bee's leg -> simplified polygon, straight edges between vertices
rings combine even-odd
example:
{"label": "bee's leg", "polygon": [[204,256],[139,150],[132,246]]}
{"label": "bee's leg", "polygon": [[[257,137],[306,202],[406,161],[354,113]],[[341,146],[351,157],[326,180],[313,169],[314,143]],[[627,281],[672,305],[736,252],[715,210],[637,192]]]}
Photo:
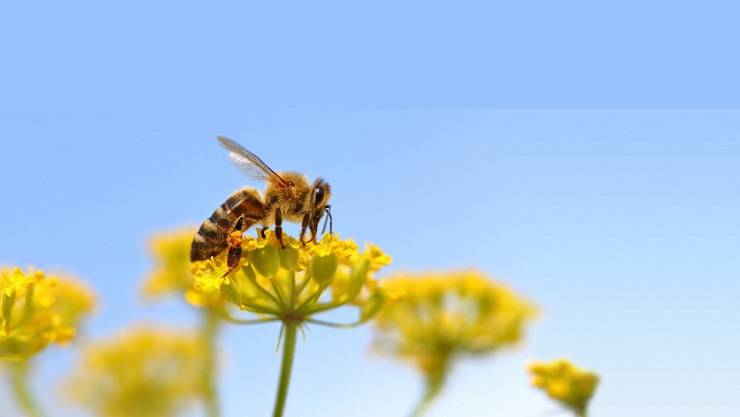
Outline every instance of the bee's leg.
{"label": "bee's leg", "polygon": [[262,227],[257,229],[258,238],[266,239],[266,232],[269,228],[266,226]]}
{"label": "bee's leg", "polygon": [[282,216],[281,209],[278,207],[275,212],[275,233],[278,240],[282,249],[284,249],[282,230]]}
{"label": "bee's leg", "polygon": [[228,269],[223,276],[227,276],[235,270],[239,265],[242,253],[242,249],[241,245],[242,241],[242,236],[244,232],[244,216],[242,215],[237,220],[234,225],[232,232],[227,237],[227,242],[229,249],[227,255],[227,263]]}
{"label": "bee's leg", "polygon": [[241,244],[240,246],[234,247],[230,247],[227,256],[227,263],[228,269],[224,276],[227,276],[235,270],[239,266],[239,262],[241,258],[242,252]]}
{"label": "bee's leg", "polygon": [[306,246],[304,245],[307,243],[304,239],[305,233],[309,223],[309,213],[305,213],[303,217],[301,225],[300,240],[302,245]]}
{"label": "bee's leg", "polygon": [[311,218],[310,224],[311,238],[308,242],[317,242],[318,226],[319,220],[320,222],[320,217],[318,217],[318,218],[314,216],[315,217]]}

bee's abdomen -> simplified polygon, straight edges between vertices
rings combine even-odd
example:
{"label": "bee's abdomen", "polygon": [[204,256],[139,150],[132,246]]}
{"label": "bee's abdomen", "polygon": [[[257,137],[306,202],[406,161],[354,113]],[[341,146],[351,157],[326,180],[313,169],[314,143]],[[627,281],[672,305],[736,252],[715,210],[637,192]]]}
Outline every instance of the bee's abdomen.
{"label": "bee's abdomen", "polygon": [[264,217],[264,205],[257,191],[249,187],[245,187],[232,194],[220,207],[216,209],[210,217],[202,223],[192,242],[190,257],[191,261],[204,260],[217,255],[228,247],[226,237],[233,229],[235,223],[240,216],[244,216],[244,231]]}

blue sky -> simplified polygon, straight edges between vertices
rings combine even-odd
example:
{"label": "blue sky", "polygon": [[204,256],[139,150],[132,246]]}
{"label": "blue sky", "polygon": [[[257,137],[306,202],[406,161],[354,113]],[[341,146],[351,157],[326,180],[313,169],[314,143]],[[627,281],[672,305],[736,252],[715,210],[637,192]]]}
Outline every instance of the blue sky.
{"label": "blue sky", "polygon": [[[151,321],[188,325],[195,317],[175,299],[149,307],[138,300],[136,289],[150,266],[145,244],[151,232],[201,222],[231,191],[249,181],[230,165],[214,137],[221,133],[239,140],[278,169],[296,169],[332,182],[335,229],[344,236],[377,243],[395,258],[392,270],[444,269],[474,266],[502,280],[543,307],[543,314],[522,347],[487,360],[462,362],[431,416],[544,416],[557,408],[529,387],[522,367],[529,360],[566,356],[603,374],[603,384],[593,404],[593,416],[731,416],[740,406],[737,352],[740,317],[737,250],[740,246],[740,169],[740,112],[733,110],[305,110],[255,111],[26,109],[0,111],[1,182],[2,186],[0,264],[33,265],[72,272],[87,280],[101,296],[101,308],[88,327],[88,337],[104,337],[131,323]],[[313,328],[300,342],[287,413],[294,416],[404,416],[419,394],[418,380],[412,370],[366,353],[372,331]],[[274,352],[277,326],[230,328],[224,336],[223,396],[226,416],[270,414],[280,358]],[[37,384],[53,402],[55,387],[75,357],[71,349],[51,349],[39,358]],[[69,408],[54,416],[76,416]]]}
{"label": "blue sky", "polygon": [[166,1],[97,2],[73,0],[61,2],[31,0],[22,2],[5,2],[0,8],[0,107],[148,108],[255,109],[302,106],[409,107],[489,106],[502,107],[735,107],[740,104],[740,60],[736,51],[740,29],[736,21],[740,8],[736,0],[683,1],[679,0],[609,0],[596,2],[584,0],[494,2],[481,0],[348,2],[339,0],[282,3],[231,1],[208,2]]}

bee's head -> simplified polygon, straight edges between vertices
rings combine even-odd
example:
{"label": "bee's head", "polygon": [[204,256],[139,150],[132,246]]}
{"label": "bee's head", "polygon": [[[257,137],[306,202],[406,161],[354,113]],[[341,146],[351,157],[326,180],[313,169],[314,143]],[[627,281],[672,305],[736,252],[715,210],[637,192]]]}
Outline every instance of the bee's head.
{"label": "bee's head", "polygon": [[311,227],[313,231],[317,230],[319,223],[325,212],[327,213],[329,222],[331,219],[331,215],[329,202],[331,195],[331,186],[321,178],[317,178],[313,183],[309,194],[311,211],[310,218],[311,216]]}
{"label": "bee's head", "polygon": [[328,205],[331,195],[331,189],[330,185],[321,178],[317,178],[314,182],[311,187],[310,194],[309,196],[311,201],[310,202],[311,212],[316,213],[318,211],[324,211]]}

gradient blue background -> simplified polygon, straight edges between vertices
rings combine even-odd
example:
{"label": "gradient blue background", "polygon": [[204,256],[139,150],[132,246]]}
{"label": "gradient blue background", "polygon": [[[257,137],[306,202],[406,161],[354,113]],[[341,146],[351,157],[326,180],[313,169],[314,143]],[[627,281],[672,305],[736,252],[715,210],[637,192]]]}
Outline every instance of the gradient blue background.
{"label": "gradient blue background", "polygon": [[[566,356],[601,373],[604,381],[593,403],[593,416],[735,416],[740,406],[740,365],[736,358],[740,340],[740,265],[739,110],[370,110],[238,112],[159,111],[57,111],[21,110],[0,112],[0,177],[2,186],[0,264],[33,265],[72,272],[89,281],[100,295],[100,309],[88,326],[87,337],[103,338],[131,323],[156,322],[189,326],[197,317],[177,299],[145,306],[136,291],[151,265],[145,247],[149,233],[198,222],[246,179],[230,165],[214,137],[227,134],[249,146],[277,169],[294,169],[329,179],[334,187],[335,228],[344,236],[377,243],[395,258],[392,270],[442,269],[475,266],[497,277],[539,304],[544,312],[522,347],[487,360],[461,362],[431,416],[546,416],[558,408],[529,386],[523,367],[528,360]],[[288,416],[404,416],[420,394],[419,380],[411,369],[366,353],[372,329],[341,330],[313,327],[299,345],[287,411]],[[231,328],[224,335],[221,385],[226,417],[270,414],[280,358],[274,352],[278,326]],[[39,357],[36,383],[50,409],[61,376],[68,371],[75,356],[72,349],[51,348]],[[8,396],[0,385],[1,416],[6,417]],[[74,410],[54,408],[53,416],[77,416]]]}
{"label": "gradient blue background", "polygon": [[362,106],[633,107],[740,106],[740,57],[738,50],[740,3],[734,0],[627,0],[411,1],[374,0],[369,2],[324,0],[306,2],[194,1],[25,1],[0,4],[0,107],[159,108],[166,107],[218,109],[308,106]]}

